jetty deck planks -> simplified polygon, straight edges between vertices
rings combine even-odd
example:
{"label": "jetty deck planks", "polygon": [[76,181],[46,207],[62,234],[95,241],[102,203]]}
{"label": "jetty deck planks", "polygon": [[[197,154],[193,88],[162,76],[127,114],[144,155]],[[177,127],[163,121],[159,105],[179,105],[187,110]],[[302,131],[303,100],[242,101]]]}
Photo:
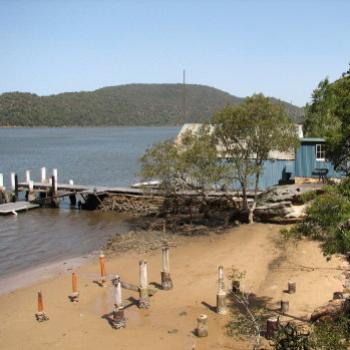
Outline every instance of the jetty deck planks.
{"label": "jetty deck planks", "polygon": [[1,204],[0,207],[0,215],[7,215],[12,214],[15,212],[26,211],[32,209],[38,208],[39,206],[38,204],[34,204],[29,202],[22,201],[18,201],[20,202]]}

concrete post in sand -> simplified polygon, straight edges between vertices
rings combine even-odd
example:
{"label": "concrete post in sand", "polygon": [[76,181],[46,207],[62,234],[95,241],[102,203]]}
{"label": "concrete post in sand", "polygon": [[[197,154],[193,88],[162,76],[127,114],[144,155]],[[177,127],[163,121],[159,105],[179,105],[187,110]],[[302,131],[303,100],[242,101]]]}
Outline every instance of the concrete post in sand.
{"label": "concrete post in sand", "polygon": [[222,314],[223,315],[227,314],[228,311],[226,301],[226,293],[224,285],[224,271],[223,266],[219,266],[218,269],[218,284],[217,301],[216,310],[218,314]]}
{"label": "concrete post in sand", "polygon": [[139,290],[140,291],[139,308],[149,308],[150,304],[149,300],[148,285],[147,260],[141,260],[139,263],[139,279],[140,283]]}
{"label": "concrete post in sand", "polygon": [[196,332],[195,332],[198,337],[207,337],[208,335],[208,319],[207,315],[203,314],[201,314],[197,319],[197,325]]}
{"label": "concrete post in sand", "polygon": [[78,280],[77,276],[75,272],[72,272],[72,292],[69,296],[70,301],[73,302],[78,302],[79,300],[78,284]]}
{"label": "concrete post in sand", "polygon": [[14,191],[15,189],[15,175],[17,175],[13,172],[11,172],[10,180],[11,184],[11,190]]}
{"label": "concrete post in sand", "polygon": [[38,292],[37,301],[37,311],[35,315],[37,321],[40,322],[46,321],[49,320],[49,319],[45,312],[44,313],[44,308],[42,292],[40,291]]}
{"label": "concrete post in sand", "polygon": [[30,171],[28,170],[27,169],[25,173],[26,178],[26,182],[28,185],[31,179],[30,178]]}
{"label": "concrete post in sand", "polygon": [[163,247],[162,250],[162,264],[161,279],[161,283],[163,290],[169,290],[173,288],[173,285],[172,280],[170,274],[170,262],[169,251],[169,247]]}
{"label": "concrete post in sand", "polygon": [[115,300],[113,312],[113,317],[112,324],[113,328],[118,329],[127,327],[126,326],[126,320],[124,314],[124,308],[122,300],[122,288],[120,278],[117,274],[113,280],[114,288],[114,298]]}
{"label": "concrete post in sand", "polygon": [[42,184],[46,183],[46,167],[42,167],[41,170],[41,183],[44,183]]}
{"label": "concrete post in sand", "polygon": [[293,282],[289,281],[288,284],[288,292],[289,294],[293,294],[296,293],[296,282]]}
{"label": "concrete post in sand", "polygon": [[218,268],[218,290],[223,290],[225,289],[224,278],[224,268],[221,264]]}
{"label": "concrete post in sand", "polygon": [[105,287],[106,287],[107,278],[106,273],[105,260],[105,256],[102,250],[100,253],[99,259],[100,271],[100,286]]}

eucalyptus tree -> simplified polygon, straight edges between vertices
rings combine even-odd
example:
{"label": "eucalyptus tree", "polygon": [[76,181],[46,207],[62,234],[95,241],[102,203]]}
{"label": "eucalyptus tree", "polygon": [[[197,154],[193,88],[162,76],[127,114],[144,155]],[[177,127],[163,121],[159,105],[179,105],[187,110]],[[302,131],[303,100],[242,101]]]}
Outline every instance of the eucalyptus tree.
{"label": "eucalyptus tree", "polygon": [[[294,149],[298,144],[298,139],[295,126],[287,114],[282,105],[270,102],[270,99],[259,93],[247,98],[246,100],[238,106],[227,106],[221,111],[215,114],[213,118],[213,123],[215,130],[215,134],[222,158],[232,164],[232,177],[240,186],[242,192],[243,202],[243,207],[247,212],[249,222],[253,222],[253,215],[256,205],[259,187],[259,180],[264,171],[264,161],[268,159],[271,151],[287,152]],[[254,192],[252,205],[248,204],[248,190],[251,186]]]}

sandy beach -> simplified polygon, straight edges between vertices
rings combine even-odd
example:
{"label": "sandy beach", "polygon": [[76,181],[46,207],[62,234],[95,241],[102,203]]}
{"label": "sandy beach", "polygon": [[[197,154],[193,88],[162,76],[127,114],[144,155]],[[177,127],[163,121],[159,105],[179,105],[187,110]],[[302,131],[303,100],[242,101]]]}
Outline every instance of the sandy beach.
{"label": "sandy beach", "polygon": [[[171,271],[174,287],[171,291],[158,290],[151,300],[151,307],[147,310],[139,310],[134,302],[139,298],[136,292],[123,290],[127,328],[119,330],[112,329],[104,316],[113,310],[113,287],[102,288],[93,282],[100,276],[97,258],[75,269],[79,277],[80,303],[71,303],[67,297],[71,290],[70,269],[25,287],[0,295],[0,349],[153,349],[191,349],[195,344],[195,349],[249,349],[249,343],[236,340],[226,335],[225,326],[232,315],[219,315],[212,311],[216,301],[217,267],[223,265],[227,274],[232,265],[246,274],[242,289],[266,300],[269,308],[276,309],[281,298],[290,300],[290,316],[306,319],[315,308],[331,299],[334,291],[342,290],[343,270],[348,266],[342,259],[334,257],[329,261],[323,256],[317,243],[304,240],[297,245],[281,246],[280,233],[281,225],[253,224],[230,229],[221,234],[211,234],[207,236],[174,238],[174,246],[171,250]],[[129,283],[138,284],[138,260],[147,259],[149,267],[149,281],[160,283],[161,255],[160,249],[146,253],[124,252],[112,257],[107,257],[106,268],[111,277],[116,274]],[[199,339],[193,335],[197,316],[203,313],[207,314],[209,319],[209,337]],[[43,291],[45,310],[50,318],[48,322],[38,323],[35,319],[37,290]],[[287,295],[284,291],[289,280],[297,282],[297,294]]]}

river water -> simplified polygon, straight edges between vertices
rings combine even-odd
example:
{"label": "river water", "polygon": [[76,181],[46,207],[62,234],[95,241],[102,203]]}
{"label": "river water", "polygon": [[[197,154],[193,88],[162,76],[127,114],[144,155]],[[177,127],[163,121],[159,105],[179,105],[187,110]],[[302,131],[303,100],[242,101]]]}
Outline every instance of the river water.
{"label": "river water", "polygon": [[[175,127],[111,127],[107,128],[26,128],[0,129],[0,173],[4,174],[5,186],[9,186],[11,172],[17,172],[20,181],[24,180],[25,169],[31,170],[32,179],[39,180],[41,167],[46,166],[49,176],[53,168],[58,168],[58,181],[63,184],[72,178],[76,184],[107,186],[127,186],[138,180],[137,175],[139,168],[138,160],[145,150],[155,142],[174,138],[180,129]],[[36,209],[16,216],[0,217],[0,278],[8,275],[48,263],[89,253],[101,247],[109,237],[117,232],[127,232],[130,228],[124,216],[119,214],[70,210],[67,202],[62,204],[60,209]]]}

